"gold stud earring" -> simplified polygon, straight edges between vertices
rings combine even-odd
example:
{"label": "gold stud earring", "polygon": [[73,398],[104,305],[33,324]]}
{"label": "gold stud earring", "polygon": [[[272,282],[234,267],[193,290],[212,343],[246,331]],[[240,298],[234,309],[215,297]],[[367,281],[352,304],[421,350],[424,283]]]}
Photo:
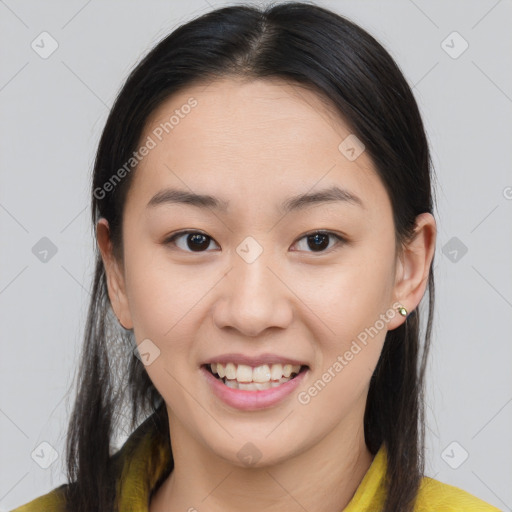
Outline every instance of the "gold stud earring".
{"label": "gold stud earring", "polygon": [[406,317],[408,313],[406,308],[404,308],[401,304],[397,309],[398,313],[403,316]]}

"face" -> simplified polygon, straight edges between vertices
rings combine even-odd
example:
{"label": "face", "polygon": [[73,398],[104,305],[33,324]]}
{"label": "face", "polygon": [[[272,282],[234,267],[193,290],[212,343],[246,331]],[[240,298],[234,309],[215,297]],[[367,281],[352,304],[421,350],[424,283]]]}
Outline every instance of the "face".
{"label": "face", "polygon": [[[395,251],[395,236],[391,203],[368,155],[363,151],[358,157],[338,147],[352,132],[312,91],[283,82],[261,80],[244,83],[226,78],[206,85],[191,87],[167,100],[149,119],[141,141],[151,147],[138,166],[125,203],[123,226],[124,260],[119,269],[117,285],[111,284],[116,274],[109,271],[109,292],[116,314],[125,328],[133,328],[137,344],[144,342],[148,375],[166,402],[170,419],[171,435],[185,432],[210,454],[241,465],[243,449],[258,452],[259,464],[274,463],[298,455],[328,437],[361,435],[363,417],[370,378],[376,366],[387,331],[404,321],[392,306],[399,300],[410,310],[416,306],[424,292],[427,261],[407,272]],[[232,389],[210,374],[204,365],[221,359],[225,373],[229,362],[238,364],[238,379],[243,380],[249,365],[249,380],[267,380],[267,371],[282,375],[274,362],[301,364],[300,374],[286,383],[261,391]],[[218,206],[212,201],[197,204],[178,202],[168,189],[218,198]],[[330,199],[292,202],[291,198],[336,188]],[[401,278],[417,276],[416,286]],[[172,128],[161,128],[174,115]]]}

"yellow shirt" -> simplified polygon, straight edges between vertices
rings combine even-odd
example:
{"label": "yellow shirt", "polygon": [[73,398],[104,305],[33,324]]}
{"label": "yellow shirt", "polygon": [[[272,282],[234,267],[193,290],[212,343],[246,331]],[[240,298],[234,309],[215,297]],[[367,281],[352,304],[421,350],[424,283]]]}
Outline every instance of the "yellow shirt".
{"label": "yellow shirt", "polygon": [[[118,454],[121,458],[122,476],[117,483],[120,497],[119,512],[148,512],[151,492],[155,487],[158,480],[167,470],[170,459],[170,452],[167,446],[158,445],[152,434],[154,424],[146,420],[127,440]],[[414,512],[501,512],[498,508],[492,506],[463,490],[428,477],[423,477]],[[375,456],[373,461],[351,500],[342,512],[381,512],[385,496],[386,448],[384,443]],[[63,484],[52,491],[31,501],[10,512],[65,512],[63,490],[67,484]],[[132,452],[128,457],[127,452],[133,448]]]}

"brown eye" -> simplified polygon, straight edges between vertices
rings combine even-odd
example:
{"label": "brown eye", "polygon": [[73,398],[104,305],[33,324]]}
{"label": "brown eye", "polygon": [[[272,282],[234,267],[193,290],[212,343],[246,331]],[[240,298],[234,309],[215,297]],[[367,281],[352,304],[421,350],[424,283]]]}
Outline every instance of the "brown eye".
{"label": "brown eye", "polygon": [[329,241],[330,237],[333,237],[342,243],[346,242],[345,238],[335,233],[327,231],[317,231],[303,236],[300,240],[306,239],[307,247],[312,250],[305,252],[326,252],[325,249],[329,247]]}
{"label": "brown eye", "polygon": [[[201,232],[197,231],[192,231],[182,231],[175,234],[164,242],[166,244],[172,244],[185,251],[190,252],[204,252],[209,247],[210,243],[213,239],[207,235]],[[181,245],[175,242],[178,239],[182,238],[185,237],[185,243]]]}

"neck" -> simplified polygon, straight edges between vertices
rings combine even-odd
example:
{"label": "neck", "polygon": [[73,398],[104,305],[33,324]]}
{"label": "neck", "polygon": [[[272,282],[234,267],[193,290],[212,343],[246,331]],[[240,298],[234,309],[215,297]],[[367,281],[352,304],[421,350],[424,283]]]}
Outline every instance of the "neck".
{"label": "neck", "polygon": [[339,512],[347,506],[373,461],[373,457],[366,447],[363,428],[346,429],[339,425],[308,450],[274,464],[261,467],[242,467],[218,456],[191,437],[185,428],[169,412],[171,443],[175,465],[173,471],[154,496],[150,506],[150,512],[171,512],[207,508],[209,512],[233,512],[241,510],[249,512],[282,512],[304,510],[311,512]]}

